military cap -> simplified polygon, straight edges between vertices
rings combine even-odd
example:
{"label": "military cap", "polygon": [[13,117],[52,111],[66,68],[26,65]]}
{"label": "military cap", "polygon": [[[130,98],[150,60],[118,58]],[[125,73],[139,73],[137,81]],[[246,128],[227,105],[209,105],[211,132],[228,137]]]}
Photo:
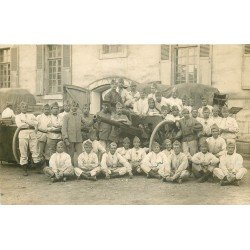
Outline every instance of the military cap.
{"label": "military cap", "polygon": [[217,124],[213,124],[211,127],[211,130],[215,130],[219,131],[219,128]]}
{"label": "military cap", "polygon": [[57,146],[63,146],[64,148],[65,145],[63,141],[59,141],[57,144]]}
{"label": "military cap", "polygon": [[133,143],[138,142],[140,142],[140,138],[136,136],[135,136],[133,140]]}
{"label": "military cap", "polygon": [[130,143],[130,139],[127,137],[126,137],[123,139],[123,143]]}
{"label": "military cap", "polygon": [[115,142],[111,142],[110,145],[110,147],[115,146],[113,147],[117,147],[117,143]]}
{"label": "military cap", "polygon": [[160,147],[160,144],[157,142],[155,141],[152,143],[152,147],[156,147],[156,146]]}
{"label": "military cap", "polygon": [[123,105],[119,102],[117,102],[116,107],[117,109],[118,107],[121,108],[119,107],[123,108]]}
{"label": "military cap", "polygon": [[174,105],[172,107],[172,111],[175,110],[175,111],[179,111],[179,110],[178,106]]}
{"label": "military cap", "polygon": [[59,106],[57,102],[55,102],[51,104],[51,108],[55,107],[59,108]]}
{"label": "military cap", "polygon": [[174,147],[174,145],[177,146],[181,146],[181,143],[177,140],[175,140],[173,144]]}
{"label": "military cap", "polygon": [[165,139],[164,142],[165,144],[170,143],[172,144],[171,140],[169,139]]}
{"label": "military cap", "polygon": [[87,140],[83,142],[83,147],[86,146],[92,147],[92,142],[89,140]]}

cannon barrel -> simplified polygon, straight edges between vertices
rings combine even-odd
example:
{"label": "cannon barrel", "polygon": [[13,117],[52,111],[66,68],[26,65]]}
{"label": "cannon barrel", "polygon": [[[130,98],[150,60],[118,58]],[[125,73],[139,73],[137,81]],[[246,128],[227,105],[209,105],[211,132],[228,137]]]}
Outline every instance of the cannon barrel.
{"label": "cannon barrel", "polygon": [[105,118],[98,115],[93,118],[97,120],[101,122],[108,124],[112,126],[118,127],[122,129],[122,132],[133,135],[137,136],[141,136],[142,132],[142,130],[140,128],[132,126],[130,126],[121,122],[116,121]]}

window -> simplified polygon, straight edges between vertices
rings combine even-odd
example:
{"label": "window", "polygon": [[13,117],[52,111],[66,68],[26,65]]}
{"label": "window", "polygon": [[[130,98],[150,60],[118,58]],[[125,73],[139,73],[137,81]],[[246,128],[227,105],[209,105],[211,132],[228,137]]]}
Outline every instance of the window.
{"label": "window", "polygon": [[61,93],[62,91],[62,45],[49,45],[47,46],[48,52],[48,56],[47,60],[48,64],[48,93],[52,94]]}
{"label": "window", "polygon": [[197,83],[198,59],[198,46],[189,46],[185,47],[179,47],[175,48],[175,75],[174,80],[175,84],[186,83]]}
{"label": "window", "polygon": [[10,50],[9,48],[7,49],[1,49],[0,52],[0,88],[10,88],[10,81],[11,83],[10,76]]}
{"label": "window", "polygon": [[102,45],[100,49],[100,59],[109,59],[113,58],[126,57],[127,55],[127,46],[125,45]]}

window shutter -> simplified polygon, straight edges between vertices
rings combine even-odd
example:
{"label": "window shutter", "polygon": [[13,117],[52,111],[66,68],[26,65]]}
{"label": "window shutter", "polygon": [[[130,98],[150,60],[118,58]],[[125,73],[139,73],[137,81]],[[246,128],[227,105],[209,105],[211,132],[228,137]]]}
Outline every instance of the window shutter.
{"label": "window shutter", "polygon": [[18,75],[18,62],[19,64],[18,55],[18,48],[19,47],[16,46],[12,47],[10,51],[11,57],[10,67],[11,73],[10,71],[11,84],[10,84],[12,88],[14,88],[18,87],[18,82],[19,78]]}
{"label": "window shutter", "polygon": [[243,60],[242,71],[242,89],[250,89],[250,45],[247,44],[245,45],[244,46]]}
{"label": "window shutter", "polygon": [[36,48],[36,95],[43,95],[44,91],[44,46],[42,45],[37,45]]}
{"label": "window shutter", "polygon": [[161,45],[161,60],[169,60],[169,47],[171,46],[167,45]]}
{"label": "window shutter", "polygon": [[161,83],[167,85],[171,85],[171,76],[172,74],[171,69],[172,69],[171,65],[171,61],[172,55],[171,57],[172,46],[170,45],[161,45],[160,48],[160,68],[160,77]]}
{"label": "window shutter", "polygon": [[211,50],[211,46],[207,44],[205,44],[199,46],[199,83],[202,84],[207,85],[211,85]]}
{"label": "window shutter", "polygon": [[63,45],[63,59],[62,76],[62,85],[71,84],[71,45]]}

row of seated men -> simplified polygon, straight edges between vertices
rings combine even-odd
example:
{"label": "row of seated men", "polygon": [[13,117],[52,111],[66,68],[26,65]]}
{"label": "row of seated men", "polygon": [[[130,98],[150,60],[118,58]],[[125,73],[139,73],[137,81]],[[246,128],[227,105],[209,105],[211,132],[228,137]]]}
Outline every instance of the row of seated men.
{"label": "row of seated men", "polygon": [[61,181],[65,181],[69,178],[74,178],[95,181],[103,175],[107,179],[121,177],[126,175],[132,178],[133,175],[144,175],[148,178],[155,178],[160,179],[165,182],[181,183],[188,180],[192,174],[200,182],[219,180],[221,185],[234,185],[238,186],[240,182],[247,172],[246,168],[243,167],[243,157],[235,151],[235,140],[228,140],[226,148],[215,154],[211,153],[214,145],[211,145],[209,140],[205,140],[200,143],[200,150],[189,159],[186,154],[182,152],[181,142],[177,141],[173,143],[169,140],[165,140],[163,148],[155,141],[152,146],[152,151],[147,153],[145,149],[140,147],[140,140],[137,136],[133,140],[133,147],[131,148],[130,138],[124,138],[123,143],[123,147],[117,148],[116,142],[111,142],[109,146],[109,150],[98,157],[98,149],[94,147],[94,143],[90,140],[83,142],[83,151],[78,157],[78,165],[73,167],[70,155],[64,152],[64,144],[62,141],[57,143],[57,151],[52,156],[49,162],[49,166],[44,167],[44,173],[51,178],[52,182]]}

